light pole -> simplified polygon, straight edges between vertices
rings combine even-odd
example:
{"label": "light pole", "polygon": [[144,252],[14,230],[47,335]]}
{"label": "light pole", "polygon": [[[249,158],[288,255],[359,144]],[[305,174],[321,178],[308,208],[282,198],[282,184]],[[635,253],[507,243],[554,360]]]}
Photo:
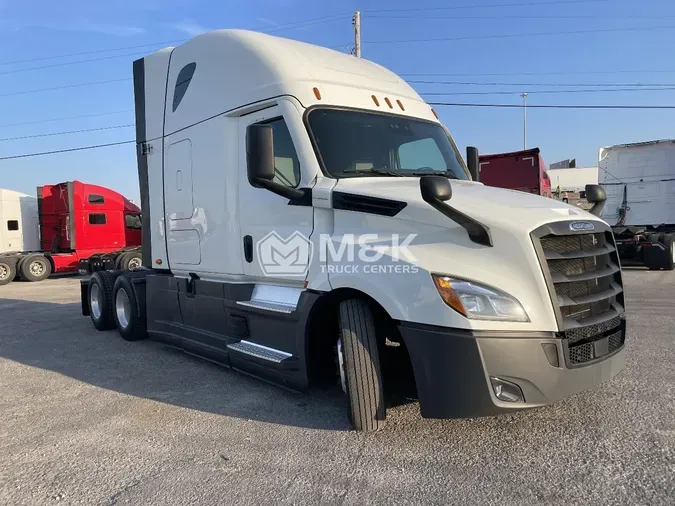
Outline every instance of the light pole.
{"label": "light pole", "polygon": [[526,111],[527,107],[527,93],[522,93],[521,96],[523,100],[523,149],[526,150],[527,148],[527,115]]}

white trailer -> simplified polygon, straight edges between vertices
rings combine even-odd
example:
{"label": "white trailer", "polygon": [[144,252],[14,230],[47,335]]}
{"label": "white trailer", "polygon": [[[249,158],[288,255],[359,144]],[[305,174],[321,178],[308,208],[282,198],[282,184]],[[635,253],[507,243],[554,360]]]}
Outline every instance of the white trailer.
{"label": "white trailer", "polygon": [[[134,340],[149,336],[221,364],[300,390],[327,378],[341,385],[348,399],[348,415],[357,430],[379,429],[385,420],[392,349],[411,364],[422,416],[436,418],[482,416],[541,406],[608,380],[623,368],[625,329],[622,276],[610,227],[594,214],[539,196],[484,186],[477,181],[478,152],[470,147],[467,165],[433,110],[403,79],[375,63],[320,47],[249,31],[223,30],[197,36],[178,47],[161,50],[134,63],[137,143],[143,226],[143,270],[94,273],[82,286],[82,310],[99,330],[117,328],[123,339]],[[589,198],[599,207],[604,198],[601,187],[589,187]]]}
{"label": "white trailer", "polygon": [[586,185],[598,185],[598,167],[580,167],[578,168],[549,169],[547,173],[551,182],[551,188],[553,192],[559,187],[562,192],[571,192],[584,194]]}
{"label": "white trailer", "polygon": [[643,263],[650,269],[660,269],[673,270],[675,263],[675,140],[660,140],[654,141],[619,145],[601,148],[599,154],[600,184],[605,188],[607,199],[602,216],[613,228],[622,258]]}

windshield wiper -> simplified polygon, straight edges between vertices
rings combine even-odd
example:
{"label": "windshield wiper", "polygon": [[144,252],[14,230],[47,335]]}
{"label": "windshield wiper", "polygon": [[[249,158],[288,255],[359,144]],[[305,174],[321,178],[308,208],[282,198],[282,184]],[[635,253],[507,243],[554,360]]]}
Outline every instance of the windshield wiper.
{"label": "windshield wiper", "polygon": [[385,176],[400,177],[404,177],[402,174],[384,169],[357,169],[355,170],[344,171],[344,174],[373,174]]}
{"label": "windshield wiper", "polygon": [[437,175],[446,177],[449,179],[458,179],[456,175],[450,170],[445,171],[439,170],[435,170],[431,169],[427,170],[407,172],[406,175],[418,176],[429,175]]}

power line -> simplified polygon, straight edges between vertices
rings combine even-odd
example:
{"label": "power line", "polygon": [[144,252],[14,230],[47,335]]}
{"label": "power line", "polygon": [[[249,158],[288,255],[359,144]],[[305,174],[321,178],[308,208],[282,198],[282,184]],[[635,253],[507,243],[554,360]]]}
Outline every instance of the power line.
{"label": "power line", "polygon": [[[469,20],[473,19],[477,20],[486,19],[519,19],[536,20],[540,19],[553,20],[575,20],[588,19],[597,20],[599,15],[498,15],[478,15],[474,16],[456,15],[447,16],[441,15],[417,15],[413,16],[407,15],[394,15],[390,16],[378,15],[367,15],[367,19],[446,19]],[[675,16],[659,16],[655,15],[647,16],[633,15],[619,16],[602,15],[602,20],[632,20],[636,19],[649,20],[654,20],[675,19]]]}
{"label": "power line", "polygon": [[103,144],[84,146],[51,151],[27,153],[2,157],[0,157],[0,161],[32,157],[56,154],[79,151],[96,149],[100,148],[116,146],[127,144],[135,143],[135,140],[127,140],[118,142]]}
{"label": "power line", "polygon": [[658,70],[638,70],[632,69],[630,70],[596,71],[568,71],[542,72],[520,72],[498,73],[405,73],[399,74],[400,76],[417,77],[433,76],[440,77],[494,77],[517,76],[530,76],[553,75],[608,75],[626,73],[638,73],[642,74],[653,73],[675,73],[675,69],[671,70],[660,69]]}
{"label": "power line", "polygon": [[74,65],[94,62],[115,59],[125,57],[147,55],[146,51],[142,52],[138,52],[94,58],[69,62],[64,62],[53,64],[6,71],[0,72],[0,75],[7,75],[43,69],[61,67]]}
{"label": "power line", "polygon": [[362,44],[383,44],[406,43],[436,42],[472,40],[496,39],[526,37],[546,36],[557,35],[571,35],[578,34],[618,32],[633,31],[639,31],[665,29],[674,29],[675,25],[640,27],[617,28],[561,31],[559,32],[539,32],[531,33],[501,34],[474,36],[452,37],[429,38],[423,39],[389,40],[363,41]]}
{"label": "power line", "polygon": [[104,116],[109,115],[128,113],[134,111],[131,109],[126,109],[128,110],[106,112],[75,116],[38,120],[8,124],[4,124],[0,125],[0,128],[28,125],[45,123],[52,122],[63,121],[75,119],[79,119]]}
{"label": "power line", "polygon": [[[10,65],[55,59],[89,55],[131,49],[137,49],[156,46],[162,46],[186,42],[190,38],[172,39],[171,40],[132,46],[126,46],[90,51],[80,52],[58,55],[39,57],[28,59],[0,62],[0,66]],[[280,25],[274,28],[251,28],[251,30],[259,31],[267,33],[275,33],[281,31],[298,28],[334,21],[350,16],[351,12],[350,13],[337,14],[290,23]],[[57,66],[75,64],[133,55],[138,53],[132,53],[128,55],[118,55],[102,58],[98,58],[66,63],[52,66]],[[35,70],[39,69],[53,67],[50,65],[17,70],[20,71]]]}
{"label": "power line", "polygon": [[457,10],[468,9],[491,8],[514,7],[525,6],[529,7],[540,6],[547,6],[565,4],[576,4],[599,3],[606,2],[609,0],[561,0],[553,2],[533,2],[529,1],[525,2],[493,4],[484,4],[444,7],[422,7],[414,8],[392,9],[364,10],[363,13],[410,12],[416,11],[441,10]]}
{"label": "power line", "polygon": [[109,130],[116,129],[133,127],[135,124],[128,124],[124,125],[119,125],[102,127],[85,129],[67,131],[37,134],[23,136],[4,138],[0,138],[0,142],[10,141],[34,138],[65,135],[97,131]]}
{"label": "power line", "polygon": [[[621,88],[599,89],[561,90],[542,90],[528,91],[527,94],[555,94],[578,93],[599,93],[622,92],[645,91],[675,91],[675,87],[671,87],[667,88]],[[422,96],[448,96],[471,95],[513,95],[520,94],[520,91],[485,91],[483,92],[426,92],[418,93]]]}
{"label": "power line", "polygon": [[170,44],[179,43],[184,41],[187,39],[176,39],[172,40],[146,44],[113,48],[98,50],[73,53],[58,55],[39,57],[29,59],[19,60],[0,62],[0,66],[19,64],[26,63],[71,57],[105,53],[121,50],[136,49],[154,46],[162,46],[166,44]]}
{"label": "power line", "polygon": [[131,81],[131,78],[123,78],[119,79],[115,79],[100,81],[84,83],[80,83],[61,86],[55,87],[20,91],[2,94],[0,94],[0,97],[4,97],[21,95],[51,91],[57,90],[91,86],[110,83],[127,81]]}
{"label": "power line", "polygon": [[[600,89],[565,90],[544,90],[528,91],[527,94],[553,94],[576,93],[622,92],[641,91],[674,91],[675,87],[671,87],[669,88],[622,88]],[[470,95],[513,95],[520,94],[520,91],[487,91],[485,92],[423,92],[419,94],[422,96],[447,96]]]}
{"label": "power line", "polygon": [[[615,109],[619,110],[624,109],[628,110],[655,109],[675,109],[675,105],[590,105],[533,105],[527,104],[528,109],[536,108],[547,109]],[[501,108],[515,108],[522,109],[522,104],[496,104],[474,103],[460,103],[438,102],[428,102],[429,105],[434,106],[470,107]]]}
{"label": "power line", "polygon": [[511,86],[528,87],[532,86],[541,87],[604,87],[670,87],[675,86],[675,83],[573,83],[518,83],[496,82],[478,82],[456,81],[417,80],[408,80],[407,83],[418,84],[435,84],[450,85],[485,86]]}

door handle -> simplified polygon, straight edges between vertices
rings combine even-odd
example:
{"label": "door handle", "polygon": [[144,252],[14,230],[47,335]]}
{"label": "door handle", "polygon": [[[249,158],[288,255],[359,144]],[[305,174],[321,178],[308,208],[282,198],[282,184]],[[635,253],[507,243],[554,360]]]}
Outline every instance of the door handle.
{"label": "door handle", "polygon": [[245,260],[249,263],[251,263],[253,259],[253,243],[251,235],[246,235],[243,239],[243,243]]}

